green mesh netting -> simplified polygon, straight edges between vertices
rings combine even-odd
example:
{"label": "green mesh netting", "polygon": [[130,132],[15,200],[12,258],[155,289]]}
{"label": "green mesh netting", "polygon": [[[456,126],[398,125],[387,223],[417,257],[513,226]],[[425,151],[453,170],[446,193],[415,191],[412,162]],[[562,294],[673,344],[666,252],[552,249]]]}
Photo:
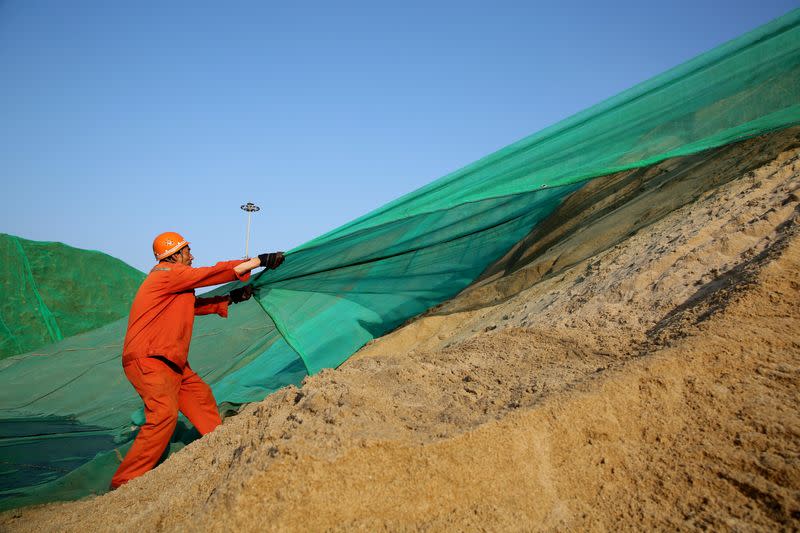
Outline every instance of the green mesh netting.
{"label": "green mesh netting", "polygon": [[[32,351],[61,339],[97,328],[127,315],[136,290],[144,278],[144,274],[115,258],[99,252],[73,248],[60,243],[32,241],[0,233],[0,346],[0,358]],[[105,276],[97,276],[97,272],[103,272]]]}
{"label": "green mesh netting", "polygon": [[[326,367],[337,367],[366,342],[459,292],[587,180],[626,169],[645,166],[667,158],[692,153],[800,123],[800,10],[796,10],[735,40],[485,158],[291,251],[282,268],[256,276],[252,283],[258,289],[256,299],[234,307],[227,321],[212,317],[198,317],[190,355],[193,368],[209,382],[219,403],[233,405],[260,399],[276,389]],[[140,402],[120,370],[120,350],[126,324],[121,321],[89,333],[69,338],[34,355],[15,356],[0,363],[0,506],[9,507],[102,492],[133,437],[132,424],[141,422]],[[173,448],[192,438],[190,427],[180,427]]]}

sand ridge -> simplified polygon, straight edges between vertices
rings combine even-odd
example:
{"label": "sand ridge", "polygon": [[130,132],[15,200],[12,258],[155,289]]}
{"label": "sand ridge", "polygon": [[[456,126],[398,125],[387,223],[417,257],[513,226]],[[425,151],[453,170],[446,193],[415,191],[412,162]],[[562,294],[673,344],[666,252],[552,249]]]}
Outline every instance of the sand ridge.
{"label": "sand ridge", "polygon": [[800,421],[796,410],[800,372],[800,345],[796,334],[800,312],[800,242],[797,235],[800,180],[798,128],[642,170],[613,176],[575,194],[550,221],[490,269],[479,284],[403,328],[371,344],[339,369],[326,371],[245,408],[216,431],[179,452],[154,471],[109,495],[71,503],[17,510],[0,515],[2,530],[175,530],[179,529],[246,530],[432,530],[477,529],[500,530],[699,528],[794,529],[800,520]]}

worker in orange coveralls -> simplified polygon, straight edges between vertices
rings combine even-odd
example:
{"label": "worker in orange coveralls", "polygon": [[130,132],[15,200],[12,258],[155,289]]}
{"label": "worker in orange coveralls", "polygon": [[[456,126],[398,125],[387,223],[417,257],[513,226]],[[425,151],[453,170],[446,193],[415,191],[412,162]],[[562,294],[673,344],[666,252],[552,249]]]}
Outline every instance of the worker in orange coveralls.
{"label": "worker in orange coveralls", "polygon": [[259,267],[276,268],[285,260],[282,252],[263,254],[251,259],[220,262],[211,267],[193,268],[189,244],[179,233],[165,232],[155,238],[152,250],[158,262],[140,286],[132,305],[123,350],[122,362],[125,374],[144,402],[146,421],[112,479],[111,491],[152,469],[160,458],[171,438],[181,411],[202,435],[213,431],[222,422],[210,387],[190,368],[187,358],[195,315],[216,314],[227,318],[229,304],[250,299],[252,286],[247,285],[222,296],[203,298],[195,296],[194,289],[238,280],[248,281],[250,271]]}

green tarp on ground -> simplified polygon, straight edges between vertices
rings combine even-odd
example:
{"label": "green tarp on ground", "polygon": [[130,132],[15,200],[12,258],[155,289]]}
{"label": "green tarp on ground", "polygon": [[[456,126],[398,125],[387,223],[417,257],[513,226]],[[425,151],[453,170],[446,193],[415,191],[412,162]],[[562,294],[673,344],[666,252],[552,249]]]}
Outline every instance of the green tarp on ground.
{"label": "green tarp on ground", "polygon": [[32,351],[67,337],[95,329],[126,316],[144,274],[123,262],[100,252],[77,249],[60,243],[31,241],[0,232],[0,358]]}
{"label": "green tarp on ground", "polygon": [[[670,157],[693,153],[800,123],[800,10],[796,10],[735,40],[485,158],[291,251],[281,269],[260,274],[252,282],[258,291],[256,299],[234,307],[227,322],[210,316],[197,319],[190,357],[194,369],[211,383],[220,404],[236,404],[258,400],[287,383],[298,383],[305,375],[340,365],[363,344],[459,292],[587,180],[625,169],[646,166]],[[70,338],[48,348],[45,356],[21,355],[0,362],[0,506],[9,507],[102,492],[133,435],[131,422],[140,422],[139,402],[120,370],[120,350],[126,324],[122,321],[93,332]],[[185,429],[175,439],[191,439]]]}

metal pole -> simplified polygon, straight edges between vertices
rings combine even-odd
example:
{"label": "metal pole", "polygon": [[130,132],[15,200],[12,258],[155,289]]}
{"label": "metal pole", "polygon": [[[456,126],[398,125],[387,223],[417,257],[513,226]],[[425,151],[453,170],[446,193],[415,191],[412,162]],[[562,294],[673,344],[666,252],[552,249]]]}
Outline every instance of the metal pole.
{"label": "metal pole", "polygon": [[260,207],[256,205],[251,202],[247,202],[249,203],[240,206],[240,208],[248,213],[248,218],[246,236],[246,242],[245,259],[249,258],[249,238],[251,223],[251,219],[252,213],[260,210]]}
{"label": "metal pole", "polygon": [[251,221],[252,212],[248,212],[248,222],[247,226],[246,243],[246,247],[245,258],[249,258],[249,235],[250,231]]}

